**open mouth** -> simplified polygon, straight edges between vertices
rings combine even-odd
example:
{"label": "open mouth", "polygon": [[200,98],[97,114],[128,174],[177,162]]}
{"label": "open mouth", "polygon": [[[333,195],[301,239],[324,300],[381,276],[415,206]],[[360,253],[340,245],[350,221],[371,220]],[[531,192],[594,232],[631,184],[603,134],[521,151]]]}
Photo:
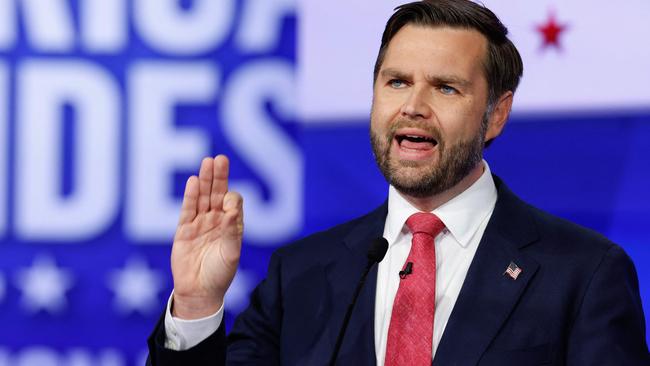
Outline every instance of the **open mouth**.
{"label": "open mouth", "polygon": [[437,145],[439,142],[432,137],[423,135],[407,134],[396,134],[395,138],[400,147],[410,149],[423,150],[427,149],[431,149]]}

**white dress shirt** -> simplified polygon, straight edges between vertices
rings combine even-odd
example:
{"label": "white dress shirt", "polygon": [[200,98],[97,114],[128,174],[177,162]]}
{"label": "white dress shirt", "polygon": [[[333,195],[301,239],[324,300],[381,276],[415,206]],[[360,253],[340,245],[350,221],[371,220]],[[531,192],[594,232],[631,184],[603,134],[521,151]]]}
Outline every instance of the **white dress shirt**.
{"label": "white dress shirt", "polygon": [[[466,190],[446,203],[431,212],[439,217],[446,227],[435,239],[436,265],[436,293],[432,351],[434,355],[475,253],[496,203],[497,193],[488,165],[484,160],[485,169],[480,178]],[[375,313],[375,348],[378,366],[384,366],[387,339],[393,304],[399,285],[399,272],[403,269],[411,247],[412,235],[405,224],[408,218],[419,210],[411,205],[391,185],[389,189],[388,212],[383,236],[388,240],[389,246],[386,256],[379,264],[376,290]]]}
{"label": "white dress shirt", "polygon": [[[496,203],[497,193],[487,162],[483,161],[485,169],[480,178],[468,189],[433,211],[447,227],[435,238],[436,254],[436,305],[432,347],[434,355],[479,243]],[[387,254],[378,267],[375,309],[375,348],[378,366],[384,366],[387,338],[393,303],[399,284],[399,271],[403,268],[410,249],[412,236],[405,224],[407,218],[419,210],[409,204],[391,185],[389,189],[388,210],[383,236],[388,240],[389,246]],[[167,337],[164,347],[175,350],[186,350],[196,345],[215,331],[221,323],[223,316],[223,306],[213,315],[198,320],[182,320],[171,315],[171,296],[170,296],[165,317],[165,326]]]}
{"label": "white dress shirt", "polygon": [[172,350],[186,350],[195,346],[208,337],[218,329],[222,321],[224,313],[224,308],[223,304],[216,313],[200,319],[187,320],[171,316],[171,310],[173,295],[173,291],[168,300],[166,310],[164,323],[166,332],[165,347]]}

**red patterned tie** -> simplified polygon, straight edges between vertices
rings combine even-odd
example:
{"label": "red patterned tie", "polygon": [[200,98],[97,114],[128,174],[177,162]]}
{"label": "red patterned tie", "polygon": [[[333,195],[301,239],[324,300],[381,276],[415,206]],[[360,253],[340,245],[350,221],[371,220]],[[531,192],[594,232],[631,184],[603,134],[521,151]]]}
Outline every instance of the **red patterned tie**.
{"label": "red patterned tie", "polygon": [[394,301],[388,334],[385,366],[430,366],[432,361],[432,343],[435,306],[435,286],[436,264],[434,238],[442,231],[445,226],[437,216],[431,213],[415,213],[407,219],[406,224],[413,235],[411,250],[406,262],[412,262],[411,273],[402,278]]}

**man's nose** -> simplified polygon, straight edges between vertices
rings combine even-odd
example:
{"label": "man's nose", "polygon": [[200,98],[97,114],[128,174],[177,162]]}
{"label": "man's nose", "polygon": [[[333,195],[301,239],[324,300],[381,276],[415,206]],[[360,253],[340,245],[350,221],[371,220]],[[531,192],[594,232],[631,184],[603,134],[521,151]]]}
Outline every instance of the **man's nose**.
{"label": "man's nose", "polygon": [[428,119],[432,113],[431,105],[429,103],[430,94],[426,88],[413,87],[408,95],[401,108],[400,112],[403,116],[415,119],[419,118]]}

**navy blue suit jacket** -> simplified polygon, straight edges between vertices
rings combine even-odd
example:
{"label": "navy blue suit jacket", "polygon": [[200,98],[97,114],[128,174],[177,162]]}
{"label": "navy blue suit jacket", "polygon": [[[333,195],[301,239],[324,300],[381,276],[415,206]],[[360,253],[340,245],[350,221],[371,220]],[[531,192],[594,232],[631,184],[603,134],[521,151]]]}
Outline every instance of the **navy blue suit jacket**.
{"label": "navy blue suit jacket", "polygon": [[[498,193],[496,206],[471,265],[433,361],[433,365],[650,365],[645,336],[645,324],[634,266],[622,249],[601,235],[538,210],[522,202],[495,176]],[[366,262],[367,249],[372,240],[382,235],[387,209],[385,204],[368,215],[306,238],[276,251],[270,261],[268,276],[253,292],[249,308],[239,315],[227,339],[223,326],[205,341],[188,351],[177,352],[163,349],[164,327],[161,320],[149,340],[150,362],[154,365],[327,365],[349,301]],[[354,311],[338,359],[340,365],[375,365],[374,324],[374,307],[377,267],[371,272]],[[511,261],[524,270],[515,281],[503,273]]]}

